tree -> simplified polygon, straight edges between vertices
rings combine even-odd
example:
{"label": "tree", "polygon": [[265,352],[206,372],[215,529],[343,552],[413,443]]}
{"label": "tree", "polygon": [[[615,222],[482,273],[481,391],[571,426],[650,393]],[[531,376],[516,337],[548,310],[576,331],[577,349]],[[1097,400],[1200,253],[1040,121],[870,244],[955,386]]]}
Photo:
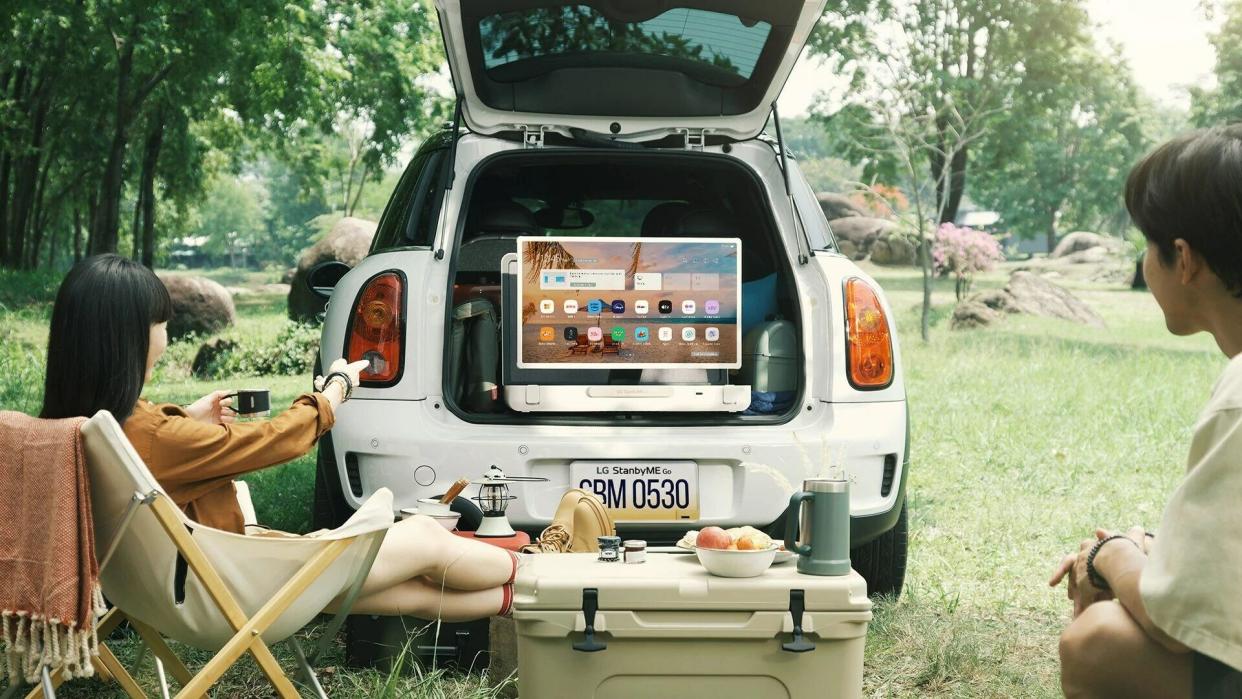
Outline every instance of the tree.
{"label": "tree", "polygon": [[[933,150],[924,166],[936,185],[933,202],[942,222],[954,220],[966,189],[971,152],[1020,135],[987,125],[991,138],[959,149],[951,146],[956,127],[945,109],[952,104],[962,114],[998,116],[1008,111],[1025,111],[1047,99],[1049,86],[1063,73],[1067,52],[1090,41],[1086,35],[1087,17],[1080,0],[911,0],[905,3],[849,3],[846,11],[829,12],[810,48],[826,57],[829,66],[850,78],[846,91],[816,105],[815,115],[836,133],[844,157],[864,164],[866,177],[890,182],[903,172],[904,164],[889,151],[859,146],[855,126],[867,131],[877,109],[897,108],[901,115],[918,119],[928,114],[940,115],[931,125]],[[899,105],[876,105],[885,97],[902,99]],[[938,162],[936,153],[951,153],[948,163]],[[940,182],[939,173],[947,168],[948,177]],[[900,83],[903,89],[890,89]]]}
{"label": "tree", "polygon": [[1224,15],[1220,30],[1210,38],[1217,55],[1215,70],[1217,85],[1212,89],[1195,88],[1191,89],[1192,105],[1192,120],[1197,126],[1204,127],[1233,122],[1242,121],[1242,0],[1226,0],[1218,5],[1214,4],[1210,8]]}
{"label": "tree", "polygon": [[246,255],[265,236],[266,228],[260,190],[256,183],[231,176],[222,176],[213,180],[209,193],[198,210],[198,226],[194,234],[207,237],[205,251],[213,255],[228,255],[230,266],[238,266],[238,255]]}
{"label": "tree", "polygon": [[986,151],[972,190],[972,198],[1000,211],[1004,227],[1024,238],[1045,234],[1049,251],[1055,247],[1060,229],[1110,230],[1120,235],[1127,223],[1119,182],[1148,145],[1141,95],[1119,50],[1104,56],[1086,46],[1074,53],[1063,76],[1048,88],[1047,98],[1028,109],[1012,112],[996,128],[1001,133],[1024,133],[1022,138],[995,143]]}

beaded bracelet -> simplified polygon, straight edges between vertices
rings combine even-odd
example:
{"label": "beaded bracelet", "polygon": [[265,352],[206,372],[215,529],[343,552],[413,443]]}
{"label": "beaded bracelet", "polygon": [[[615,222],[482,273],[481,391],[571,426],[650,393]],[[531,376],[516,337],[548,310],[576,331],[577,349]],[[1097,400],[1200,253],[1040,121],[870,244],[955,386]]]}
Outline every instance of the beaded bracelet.
{"label": "beaded bracelet", "polygon": [[343,385],[343,400],[346,401],[350,399],[354,386],[352,381],[348,375],[343,372],[336,371],[327,375],[324,380],[325,388],[329,382],[339,377],[342,381]]}
{"label": "beaded bracelet", "polygon": [[1113,540],[1122,539],[1129,541],[1138,548],[1138,544],[1125,535],[1119,534],[1115,534],[1100,540],[1096,543],[1088,554],[1086,565],[1087,575],[1089,580],[1093,586],[1102,591],[1107,591],[1111,589],[1106,579],[1101,576],[1094,565],[1095,558],[1104,545]]}

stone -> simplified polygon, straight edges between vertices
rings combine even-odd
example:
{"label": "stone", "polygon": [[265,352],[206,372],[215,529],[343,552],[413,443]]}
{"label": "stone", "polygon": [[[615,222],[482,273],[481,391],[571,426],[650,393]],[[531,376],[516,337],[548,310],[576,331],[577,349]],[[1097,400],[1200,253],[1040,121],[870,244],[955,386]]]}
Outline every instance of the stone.
{"label": "stone", "polygon": [[987,326],[997,321],[1005,313],[1017,313],[1056,318],[1100,328],[1106,327],[1103,319],[1068,290],[1048,280],[1046,274],[1042,276],[1028,271],[1015,271],[1005,288],[982,291],[972,295],[957,305],[950,324],[952,329],[965,329]]}
{"label": "stone", "polygon": [[1080,231],[1066,234],[1058,243],[1054,249],[1049,255],[1050,258],[1061,258],[1082,251],[1097,247],[1103,247],[1108,253],[1115,254],[1120,253],[1124,248],[1125,243],[1118,239],[1090,232]]}
{"label": "stone", "polygon": [[901,235],[894,233],[876,240],[871,249],[871,261],[878,265],[897,266],[912,266],[916,264],[918,259],[917,249],[912,241]]}
{"label": "stone", "polygon": [[858,247],[855,244],[848,240],[838,240],[838,251],[844,256],[852,260],[857,260],[865,258],[865,253],[860,254]]}
{"label": "stone", "polygon": [[1059,258],[1063,263],[1072,264],[1101,264],[1110,260],[1111,256],[1110,250],[1103,246],[1094,246],[1064,255]]}
{"label": "stone", "polygon": [[236,320],[236,312],[232,296],[222,285],[204,277],[176,274],[163,274],[158,276],[169,292],[173,307],[173,316],[167,327],[169,338],[175,340],[192,333],[207,335],[217,332],[233,324]]}
{"label": "stone", "polygon": [[845,217],[865,217],[870,215],[869,211],[847,195],[841,193],[826,192],[815,195],[828,221]]}
{"label": "stone", "polygon": [[290,282],[288,297],[288,314],[291,319],[301,321],[317,321],[327,302],[312,293],[305,283],[306,275],[315,265],[331,260],[339,261],[351,267],[356,266],[367,254],[376,231],[377,223],[353,217],[345,217],[339,221],[315,244],[303,252],[299,258],[295,274]]}
{"label": "stone", "polygon": [[998,321],[1002,316],[1002,314],[983,303],[972,298],[960,302],[955,308],[951,318],[950,326],[951,330],[961,330],[974,329],[991,325]]}
{"label": "stone", "polygon": [[214,378],[213,373],[216,362],[223,356],[236,349],[237,345],[235,341],[223,338],[216,338],[201,344],[192,362],[191,371],[196,378],[205,379]]}
{"label": "stone", "polygon": [[864,216],[849,216],[830,221],[830,226],[838,243],[849,241],[857,252],[850,256],[856,259],[862,259],[871,254],[871,249],[875,241],[886,235],[895,233],[898,227],[896,223],[888,220]]}

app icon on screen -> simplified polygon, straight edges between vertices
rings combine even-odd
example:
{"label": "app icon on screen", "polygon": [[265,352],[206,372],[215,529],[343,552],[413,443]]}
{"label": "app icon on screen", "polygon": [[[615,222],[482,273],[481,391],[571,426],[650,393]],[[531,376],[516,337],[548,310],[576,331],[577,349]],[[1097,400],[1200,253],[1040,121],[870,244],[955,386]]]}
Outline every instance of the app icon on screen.
{"label": "app icon on screen", "polygon": [[705,339],[710,342],[714,342],[718,341],[720,336],[720,332],[718,327],[707,327],[705,330]]}
{"label": "app icon on screen", "polygon": [[603,302],[598,299],[593,299],[588,302],[587,309],[589,313],[594,314],[598,314],[602,312],[603,306]]}
{"label": "app icon on screen", "polygon": [[658,339],[664,342],[668,342],[672,340],[673,336],[673,332],[671,327],[662,327],[658,329]]}
{"label": "app icon on screen", "polygon": [[564,328],[564,338],[568,341],[576,341],[578,336],[578,329],[572,326]]}
{"label": "app icon on screen", "polygon": [[640,314],[647,314],[649,311],[648,301],[644,300],[638,300],[634,302],[634,309],[635,313]]}
{"label": "app icon on screen", "polygon": [[696,333],[695,328],[691,327],[682,328],[681,335],[682,340],[686,342],[690,342],[694,341],[696,337]]}
{"label": "app icon on screen", "polygon": [[612,313],[616,314],[620,314],[624,313],[626,308],[624,300],[613,300],[611,304],[611,309]]}
{"label": "app icon on screen", "polygon": [[708,315],[717,315],[720,310],[720,305],[718,300],[714,299],[710,299],[705,302],[704,309]]}
{"label": "app icon on screen", "polygon": [[573,299],[568,299],[563,302],[563,310],[565,314],[572,314],[577,313],[579,309],[578,302]]}
{"label": "app icon on screen", "polygon": [[634,333],[635,341],[644,343],[650,341],[649,329],[645,326],[639,326],[635,328]]}
{"label": "app icon on screen", "polygon": [[661,314],[668,314],[672,313],[672,304],[671,300],[659,300],[658,309]]}
{"label": "app icon on screen", "polygon": [[615,342],[620,342],[624,340],[625,336],[625,331],[624,327],[618,326],[614,326],[611,331],[611,339]]}
{"label": "app icon on screen", "polygon": [[555,340],[555,329],[550,326],[544,326],[540,328],[539,335],[539,341],[544,342],[550,342]]}
{"label": "app icon on screen", "polygon": [[589,341],[593,342],[597,342],[602,340],[603,334],[602,329],[598,327],[589,327],[587,335]]}
{"label": "app icon on screen", "polygon": [[549,299],[542,299],[539,308],[541,314],[552,314],[555,310],[555,305],[553,300]]}
{"label": "app icon on screen", "polygon": [[681,310],[682,314],[689,315],[693,315],[696,311],[696,304],[694,300],[684,300],[681,306]]}

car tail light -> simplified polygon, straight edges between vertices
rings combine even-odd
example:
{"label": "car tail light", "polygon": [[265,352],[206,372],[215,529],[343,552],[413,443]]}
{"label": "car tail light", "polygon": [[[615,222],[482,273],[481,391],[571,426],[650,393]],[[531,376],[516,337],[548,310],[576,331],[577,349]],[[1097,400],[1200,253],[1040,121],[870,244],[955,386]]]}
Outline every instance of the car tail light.
{"label": "car tail light", "polygon": [[890,385],[893,375],[893,356],[890,326],[876,291],[862,279],[852,278],[847,281],[845,287],[848,375],[851,384],[858,389],[880,389]]}
{"label": "car tail light", "polygon": [[403,355],[404,297],[404,280],[398,272],[384,272],[370,279],[363,287],[354,306],[349,334],[347,338],[346,357],[348,361],[367,360],[371,365],[360,374],[362,384],[391,384],[400,376]]}

